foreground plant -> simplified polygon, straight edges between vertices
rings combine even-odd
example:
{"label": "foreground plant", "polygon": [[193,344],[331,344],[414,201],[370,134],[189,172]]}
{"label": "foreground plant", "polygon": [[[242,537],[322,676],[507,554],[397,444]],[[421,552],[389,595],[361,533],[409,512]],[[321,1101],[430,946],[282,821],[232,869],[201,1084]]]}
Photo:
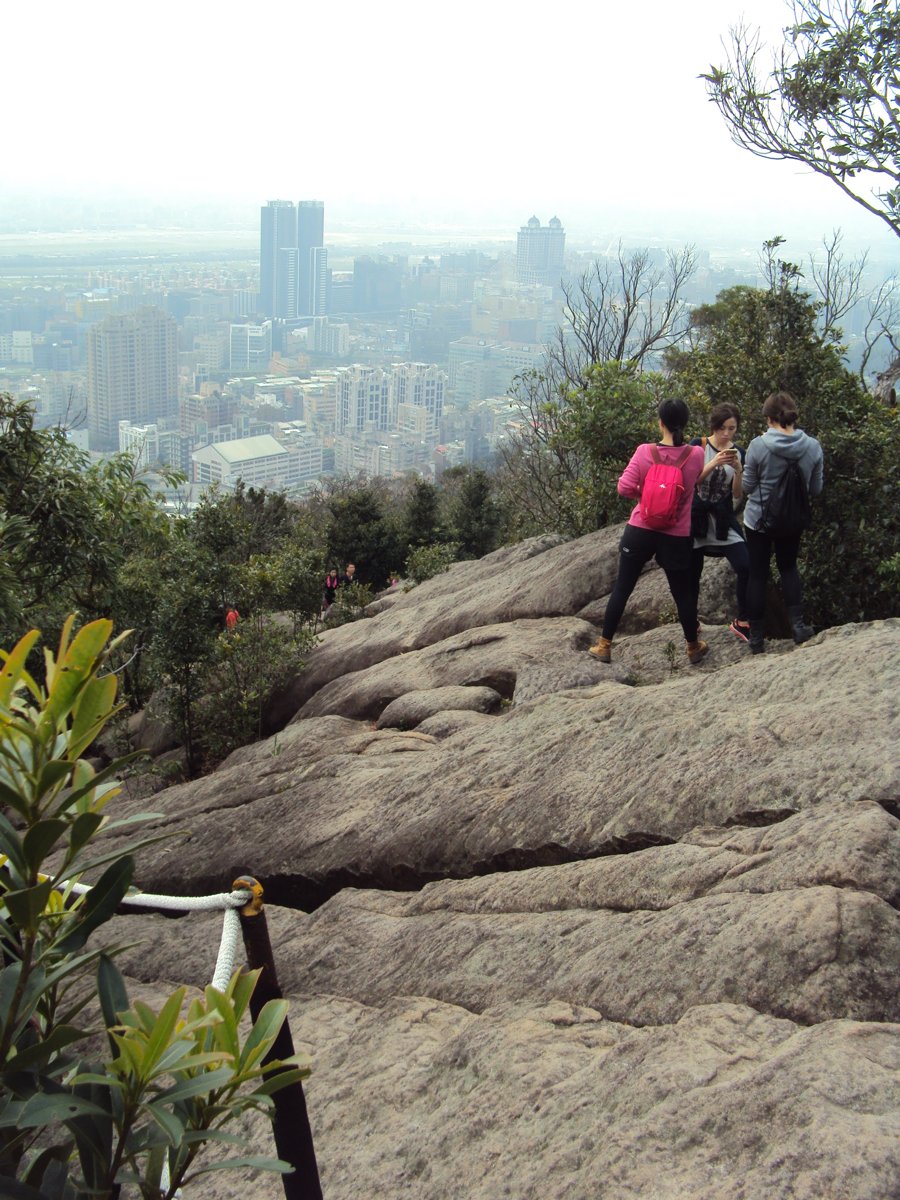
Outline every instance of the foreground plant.
{"label": "foreground plant", "polygon": [[[73,634],[74,617],[65,622],[56,656],[44,650],[44,683],[40,685],[25,667],[40,635],[30,631],[10,653],[0,650],[0,1146],[0,1194],[25,1200],[116,1199],[124,1194],[170,1200],[180,1185],[201,1172],[239,1165],[284,1171],[289,1165],[278,1160],[240,1156],[201,1164],[195,1160],[204,1143],[217,1142],[241,1149],[243,1142],[225,1127],[247,1109],[269,1110],[273,1092],[309,1074],[300,1057],[264,1063],[287,1013],[284,1000],[267,1003],[247,1037],[238,1033],[258,974],[235,975],[224,992],[210,986],[186,1007],[184,987],[169,996],[158,1013],[139,1001],[130,1006],[125,984],[107,949],[88,946],[92,934],[112,917],[132,883],[135,850],[154,838],[106,851],[97,842],[98,835],[149,819],[149,813],[114,821],[106,810],[119,791],[114,777],[128,757],[98,771],[82,757],[116,710],[117,678],[103,671],[108,657],[122,639],[111,640],[111,622],[97,620]],[[91,1038],[99,1029],[83,1022],[95,986],[112,1055],[104,1061]],[[78,891],[74,885],[86,874],[98,881],[90,890]]]}

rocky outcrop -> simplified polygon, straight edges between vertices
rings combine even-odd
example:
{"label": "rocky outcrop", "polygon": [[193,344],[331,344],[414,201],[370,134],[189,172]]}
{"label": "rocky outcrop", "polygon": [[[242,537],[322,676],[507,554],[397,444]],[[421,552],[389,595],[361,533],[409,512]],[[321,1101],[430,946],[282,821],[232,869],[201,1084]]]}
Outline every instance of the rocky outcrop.
{"label": "rocky outcrop", "polygon": [[[730,580],[722,563],[705,573],[708,658],[691,668],[654,569],[642,577],[630,610],[636,631],[617,638],[609,667],[586,656],[614,567],[616,538],[605,531],[574,543],[536,541],[454,569],[410,593],[386,596],[376,616],[328,632],[292,692],[291,723],[265,741],[237,752],[211,776],[155,795],[156,831],[175,835],[141,854],[138,879],[150,891],[219,892],[246,871],[263,879],[282,982],[289,994],[295,1039],[316,1061],[307,1092],[326,1197],[517,1198],[716,1200],[883,1199],[900,1191],[896,1149],[900,1032],[896,982],[900,958],[900,743],[896,699],[900,682],[900,620],[829,629],[801,648],[778,642],[754,658],[726,629]],[[175,921],[149,916],[117,921],[116,940],[142,942],[123,959],[128,974],[148,989],[191,970],[208,980],[218,936],[212,916]],[[240,1178],[197,1184],[200,1198],[279,1195],[280,1184]],[[148,805],[122,799],[120,816]]]}
{"label": "rocky outcrop", "polygon": [[[309,654],[305,671],[273,701],[268,717],[269,729],[279,729],[328,684],[399,656],[443,642],[457,634],[514,621],[570,616],[596,623],[600,620],[616,574],[621,526],[614,526],[569,542],[556,537],[533,538],[472,562],[462,562],[412,590],[378,600],[370,607],[371,618],[324,632],[319,646]],[[636,589],[622,627],[622,634],[646,629],[662,620],[674,621],[674,609],[661,572],[652,563]],[[723,561],[709,561],[704,572],[700,612],[712,623],[722,623],[733,616],[733,574]]]}

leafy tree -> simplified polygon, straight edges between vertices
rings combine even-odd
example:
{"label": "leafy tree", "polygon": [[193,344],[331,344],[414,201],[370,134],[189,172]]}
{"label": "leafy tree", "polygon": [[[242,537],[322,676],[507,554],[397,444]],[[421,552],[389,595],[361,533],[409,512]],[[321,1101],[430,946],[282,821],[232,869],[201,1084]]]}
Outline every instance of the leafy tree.
{"label": "leafy tree", "polygon": [[787,27],[785,44],[773,58],[771,68],[760,61],[764,50],[758,32],[741,25],[733,29],[727,63],[704,74],[710,99],[718,106],[736,143],[761,157],[799,162],[834,182],[845,194],[900,235],[900,13],[894,0],[793,0],[793,22]]}
{"label": "leafy tree", "polygon": [[413,481],[404,503],[400,520],[400,539],[408,551],[444,541],[444,533],[440,512],[440,499],[437,487],[431,482],[417,476]]}
{"label": "leafy tree", "polygon": [[503,449],[499,486],[507,513],[512,513],[519,535],[552,530],[577,537],[628,515],[628,504],[617,494],[616,481],[636,445],[652,436],[655,429],[654,416],[662,385],[655,375],[638,376],[633,370],[612,361],[586,371],[583,385],[544,403],[525,433]]}
{"label": "leafy tree", "polygon": [[501,511],[495,495],[491,477],[481,468],[466,468],[451,468],[459,473],[459,488],[450,506],[449,522],[454,540],[459,543],[461,557],[479,558],[498,547],[501,524]]}
{"label": "leafy tree", "polygon": [[329,517],[326,531],[327,557],[333,562],[342,566],[352,561],[356,564],[359,580],[377,590],[384,586],[391,572],[403,559],[402,547],[389,516],[383,495],[374,485],[357,484],[347,490],[332,496],[328,502]]}
{"label": "leafy tree", "polygon": [[798,401],[802,429],[821,440],[825,456],[825,490],[814,506],[814,524],[801,543],[808,611],[817,624],[829,625],[890,615],[896,611],[896,592],[881,567],[894,551],[900,508],[896,447],[900,440],[898,412],[887,408],[863,390],[858,378],[843,367],[840,346],[818,331],[818,304],[800,289],[800,275],[794,264],[781,263],[769,289],[733,288],[722,292],[715,303],[694,310],[693,349],[669,353],[673,381],[697,413],[725,400],[736,404],[743,414],[742,441],[764,431],[761,404],[772,391],[789,390]]}
{"label": "leafy tree", "polygon": [[[285,1002],[266,1004],[248,1036],[238,1033],[257,976],[234,976],[224,992],[211,986],[183,1012],[185,988],[176,989],[157,1013],[143,1003],[130,1006],[125,984],[109,952],[92,947],[91,938],[114,914],[130,887],[138,843],[105,848],[97,837],[148,818],[137,816],[118,821],[110,819],[120,761],[97,773],[83,755],[115,711],[117,677],[108,671],[111,623],[97,620],[73,634],[74,618],[64,624],[57,655],[45,650],[43,687],[24,669],[39,634],[32,630],[8,654],[0,650],[0,962],[0,1163],[5,1195],[64,1200],[118,1200],[125,1187],[147,1200],[171,1200],[184,1182],[224,1163],[202,1167],[194,1161],[205,1143],[243,1143],[224,1127],[252,1108],[269,1112],[271,1093],[309,1073],[300,1058],[261,1065],[285,1019]],[[111,1054],[103,1062],[90,1044],[91,1029],[81,1027],[95,969],[97,993]],[[230,1162],[285,1171],[287,1163],[239,1158]],[[76,890],[85,872],[100,877],[90,890]]]}
{"label": "leafy tree", "polygon": [[154,626],[149,648],[150,667],[164,694],[166,710],[184,747],[188,774],[192,777],[197,774],[202,762],[202,726],[198,707],[206,689],[208,665],[212,659],[221,622],[221,610],[209,583],[213,568],[208,557],[197,555],[189,545],[183,545],[165,564],[166,574],[159,586],[153,613]]}
{"label": "leafy tree", "polygon": [[67,610],[77,607],[87,616],[108,616],[115,607],[119,571],[127,556],[142,549],[156,556],[168,538],[169,527],[144,480],[136,473],[132,458],[120,454],[96,466],[58,428],[36,429],[33,405],[0,394],[0,563],[0,618],[9,636],[18,635],[28,623],[41,619],[47,629],[60,630]]}

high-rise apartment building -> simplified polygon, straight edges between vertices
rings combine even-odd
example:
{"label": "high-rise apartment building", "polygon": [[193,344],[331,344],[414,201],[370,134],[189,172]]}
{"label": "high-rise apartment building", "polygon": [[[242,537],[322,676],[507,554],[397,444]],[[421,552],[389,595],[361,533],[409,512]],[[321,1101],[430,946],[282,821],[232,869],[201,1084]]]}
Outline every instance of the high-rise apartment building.
{"label": "high-rise apartment building", "polygon": [[265,317],[288,319],[324,313],[326,304],[327,256],[324,246],[324,205],[322,201],[301,201],[296,206],[293,201],[275,200],[261,208],[260,239],[260,309]]}
{"label": "high-rise apartment building", "polygon": [[392,423],[403,431],[415,433],[426,438],[438,438],[443,410],[444,395],[448,377],[446,373],[436,365],[420,363],[395,364],[391,369],[392,381]]}
{"label": "high-rise apartment building", "polygon": [[385,431],[389,429],[390,399],[390,376],[384,369],[356,364],[346,368],[339,369],[336,376],[337,384],[336,422],[337,432],[361,432],[367,429]]}
{"label": "high-rise apartment building", "polygon": [[532,216],[526,225],[520,228],[517,239],[516,279],[519,284],[541,284],[558,290],[563,272],[565,245],[565,232],[559,219],[554,216],[547,226],[542,226],[537,216]]}
{"label": "high-rise apartment building", "polygon": [[87,373],[88,383],[87,407],[92,449],[118,449],[119,421],[147,424],[159,419],[178,415],[178,329],[175,319],[156,307],[145,307],[127,315],[111,316],[91,327],[88,333]]}

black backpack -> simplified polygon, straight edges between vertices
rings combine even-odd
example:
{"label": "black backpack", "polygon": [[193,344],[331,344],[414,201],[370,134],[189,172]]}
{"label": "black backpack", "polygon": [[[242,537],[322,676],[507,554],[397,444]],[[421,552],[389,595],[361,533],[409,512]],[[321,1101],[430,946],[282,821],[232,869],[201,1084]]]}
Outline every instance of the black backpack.
{"label": "black backpack", "polygon": [[795,536],[803,532],[811,524],[811,509],[806,481],[796,461],[790,461],[773,487],[763,507],[762,515],[756,526],[756,531],[778,537]]}

